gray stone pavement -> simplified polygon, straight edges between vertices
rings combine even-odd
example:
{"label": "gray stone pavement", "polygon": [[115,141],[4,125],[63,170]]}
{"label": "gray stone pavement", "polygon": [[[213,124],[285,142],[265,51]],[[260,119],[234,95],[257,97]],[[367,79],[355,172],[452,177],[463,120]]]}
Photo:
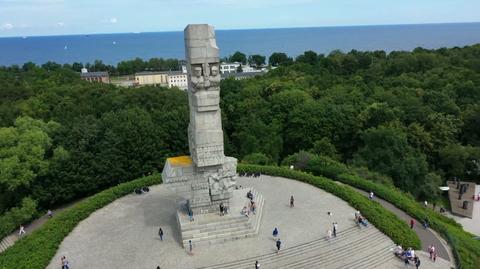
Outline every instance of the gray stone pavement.
{"label": "gray stone pavement", "polygon": [[[289,179],[263,176],[259,178],[239,178],[238,185],[253,187],[264,195],[265,201],[264,213],[258,237],[243,239],[216,245],[195,248],[192,255],[181,247],[180,238],[175,218],[176,204],[180,201],[178,196],[161,185],[151,187],[150,193],[143,195],[128,195],[93,213],[90,217],[83,221],[65,238],[47,269],[59,268],[60,257],[65,255],[69,259],[72,269],[105,268],[156,268],[158,264],[163,268],[187,268],[206,267],[216,264],[273,253],[275,246],[271,234],[274,227],[279,229],[283,247],[287,249],[300,244],[321,238],[325,240],[326,230],[331,229],[332,221],[337,221],[340,231],[353,226],[353,215],[355,210],[342,200],[313,186]],[[391,259],[381,268],[398,268],[401,263],[398,259]],[[160,226],[165,232],[164,241],[160,241],[157,234]],[[289,208],[290,194],[295,196],[295,208]],[[242,210],[232,208],[230,212],[234,215]],[[334,216],[328,216],[327,211],[332,211]],[[444,267],[423,267],[427,268],[446,268]],[[388,240],[387,236],[378,234]]]}

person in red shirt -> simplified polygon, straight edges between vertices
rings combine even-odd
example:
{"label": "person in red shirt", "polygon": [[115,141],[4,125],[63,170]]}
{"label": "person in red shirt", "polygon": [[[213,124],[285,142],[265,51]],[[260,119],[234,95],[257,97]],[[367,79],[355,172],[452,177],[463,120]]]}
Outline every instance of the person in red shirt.
{"label": "person in red shirt", "polygon": [[415,220],[412,218],[410,221],[410,227],[412,230],[415,224]]}

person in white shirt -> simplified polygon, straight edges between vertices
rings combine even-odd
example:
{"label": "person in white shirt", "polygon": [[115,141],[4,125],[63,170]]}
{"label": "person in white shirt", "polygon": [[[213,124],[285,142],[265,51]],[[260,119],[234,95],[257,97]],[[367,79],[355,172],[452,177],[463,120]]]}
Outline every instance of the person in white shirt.
{"label": "person in white shirt", "polygon": [[19,231],[18,235],[20,236],[24,234],[26,234],[25,228],[22,224],[19,229]]}

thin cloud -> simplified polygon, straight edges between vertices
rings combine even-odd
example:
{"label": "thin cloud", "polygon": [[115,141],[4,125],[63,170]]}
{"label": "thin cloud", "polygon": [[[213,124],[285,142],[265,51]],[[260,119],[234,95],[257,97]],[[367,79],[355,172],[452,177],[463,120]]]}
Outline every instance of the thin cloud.
{"label": "thin cloud", "polygon": [[110,19],[109,22],[113,24],[117,23],[117,18],[114,17]]}
{"label": "thin cloud", "polygon": [[65,23],[63,22],[59,22],[58,21],[57,26],[62,27],[66,26],[65,25]]}
{"label": "thin cloud", "polygon": [[13,24],[9,23],[5,23],[0,26],[0,30],[10,30],[14,28]]}

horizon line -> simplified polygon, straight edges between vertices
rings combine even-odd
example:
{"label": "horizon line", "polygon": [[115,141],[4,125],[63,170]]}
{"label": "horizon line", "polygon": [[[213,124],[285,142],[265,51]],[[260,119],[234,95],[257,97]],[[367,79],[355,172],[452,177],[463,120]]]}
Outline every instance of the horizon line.
{"label": "horizon line", "polygon": [[[275,27],[267,28],[263,27],[257,28],[225,28],[215,29],[215,31],[235,31],[258,30],[271,30],[294,29],[323,28],[364,27],[373,27],[396,26],[408,26],[431,25],[460,24],[476,24],[480,23],[480,21],[472,21],[468,22],[444,22],[422,23],[410,23],[388,24],[369,24],[347,25],[336,25],[314,26],[308,26],[286,27]],[[41,37],[59,37],[63,36],[102,35],[129,34],[161,33],[175,33],[184,31],[182,30],[171,30],[169,31],[150,31],[128,32],[119,32],[97,33],[90,33],[68,34],[32,35],[1,36],[0,35],[0,39],[9,38]]]}

